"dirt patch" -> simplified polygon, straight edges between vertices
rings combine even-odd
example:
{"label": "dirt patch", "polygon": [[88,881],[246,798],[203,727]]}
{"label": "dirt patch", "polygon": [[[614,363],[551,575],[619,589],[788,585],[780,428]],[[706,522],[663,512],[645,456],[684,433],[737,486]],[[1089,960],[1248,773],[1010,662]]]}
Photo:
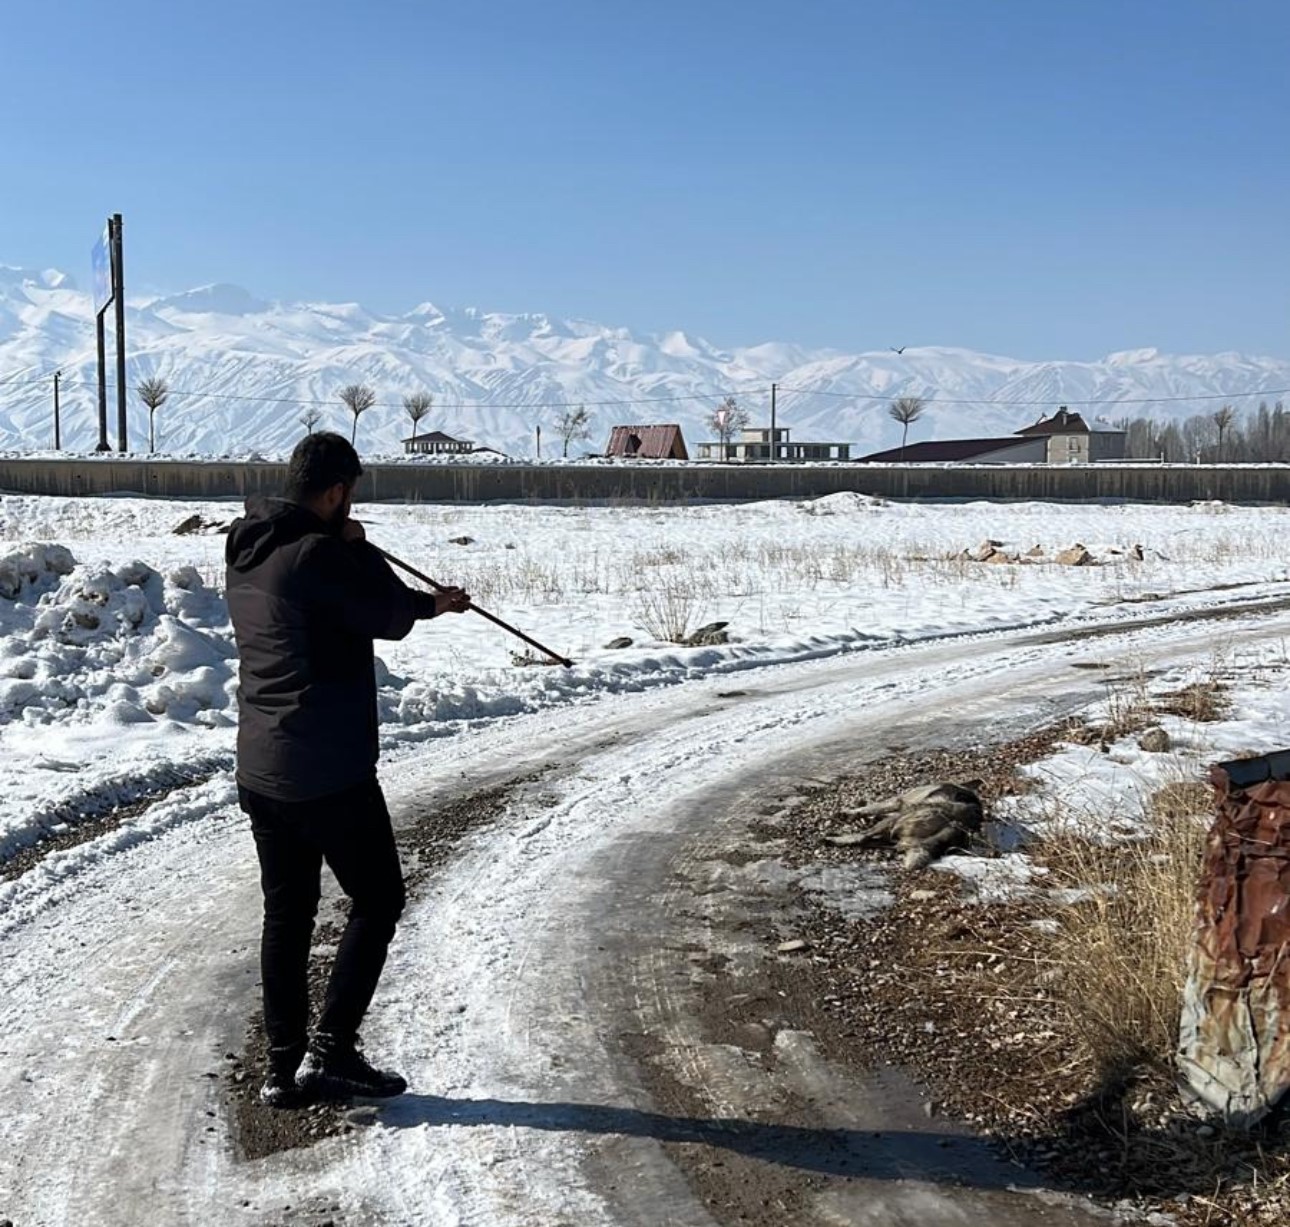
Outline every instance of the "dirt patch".
{"label": "dirt patch", "polygon": [[[765,1135],[765,1159],[756,1153],[733,1153],[721,1144],[723,1139],[715,1135],[711,1141],[661,1141],[664,1152],[683,1171],[705,1208],[720,1223],[777,1225],[799,1221],[814,1196],[830,1182],[828,1177],[813,1176],[770,1160],[777,1158],[772,1144],[773,1126]],[[705,1099],[660,1071],[648,1089],[659,1111],[681,1119],[702,1120],[711,1109]],[[809,1129],[810,1125],[793,1106],[781,1101],[776,1104],[776,1124],[786,1136],[790,1127]]]}
{"label": "dirt patch", "polygon": [[[898,1048],[887,1049],[888,1030],[878,1006],[850,981],[850,966],[866,942],[835,926],[835,915],[811,905],[811,895],[796,891],[795,900],[805,916],[793,929],[806,943],[800,954],[766,960],[759,974],[726,975],[728,959],[689,956],[712,977],[702,982],[697,1016],[706,1042],[737,1046],[772,1069],[776,1034],[782,1030],[812,1032],[825,1056],[868,1071],[903,1055]],[[766,858],[765,844],[774,842],[781,860],[793,867],[854,861],[855,849],[834,849],[821,840],[841,822],[840,809],[884,797],[933,779],[982,779],[981,795],[988,801],[1026,786],[1015,777],[1015,767],[1049,752],[1065,729],[1048,729],[991,751],[990,755],[937,751],[892,755],[861,775],[816,787],[803,787],[789,812],[772,805],[748,827],[760,850],[726,851],[717,858],[733,865]],[[662,1143],[710,1214],[723,1224],[778,1224],[800,1220],[822,1190],[865,1171],[859,1162],[854,1171],[824,1174],[764,1159],[753,1146],[729,1147],[716,1135],[711,1143],[668,1141]],[[635,1035],[624,1038],[623,1050],[638,1061],[640,1075],[658,1112],[698,1120],[710,1114],[712,1106],[700,1092],[677,1079],[658,1060],[658,1045]],[[839,1147],[837,1134],[822,1128],[820,1114],[811,1102],[782,1094],[769,1106],[764,1141],[784,1151],[812,1138],[822,1154]],[[782,937],[774,914],[757,923],[767,951],[775,951]],[[981,850],[989,851],[990,830],[983,832]]]}
{"label": "dirt patch", "polygon": [[[892,867],[893,907],[867,920],[848,920],[803,894],[793,933],[808,943],[800,956],[767,960],[761,995],[800,1028],[810,1030],[828,1058],[863,1071],[894,1062],[918,1078],[939,1112],[969,1124],[1059,1190],[1084,1194],[1121,1209],[1169,1214],[1182,1227],[1274,1224],[1290,1219],[1290,1124],[1278,1120],[1251,1135],[1231,1133],[1189,1114],[1166,1066],[1144,1066],[1104,1075],[1065,1019],[1056,999],[1050,937],[1043,931],[1060,905],[1045,896],[992,905],[965,901],[958,878],[931,869],[907,874]],[[879,855],[820,845],[843,798],[880,796],[932,778],[983,777],[987,799],[1014,790],[1013,769],[1040,756],[1070,731],[1066,727],[967,754],[898,756],[809,797],[772,827],[797,862],[874,860]],[[728,995],[733,984],[717,981],[710,1009],[714,1035],[757,1015]],[[771,951],[780,936],[768,921],[764,938]],[[1035,844],[1029,852],[1042,865],[1047,845]]]}
{"label": "dirt patch", "polygon": [[[351,1132],[362,1123],[351,1104],[343,1103],[320,1103],[289,1109],[270,1109],[258,1100],[268,1057],[262,1014],[257,1011],[250,1021],[243,1052],[226,1054],[225,1088],[237,1154],[250,1161],[311,1144],[323,1138]],[[409,898],[414,899],[432,873],[446,862],[465,836],[499,820],[515,790],[537,777],[528,776],[451,801],[436,809],[414,815],[412,822],[396,832]],[[320,1011],[334,951],[346,921],[347,907],[342,900],[315,928],[309,970],[311,1013],[315,1018]]]}
{"label": "dirt patch", "polygon": [[[775,1037],[782,1030],[810,1032],[824,1058],[865,1078],[911,1076],[947,1133],[966,1129],[1055,1191],[1085,1196],[1134,1219],[1161,1213],[1180,1227],[1267,1227],[1290,1220],[1290,1121],[1273,1121],[1254,1135],[1233,1134],[1188,1113],[1166,1063],[1103,1074],[1060,1008],[1049,932],[1058,904],[1045,894],[992,905],[968,900],[957,877],[932,869],[905,873],[884,853],[828,846],[821,837],[840,826],[840,810],[937,779],[980,779],[986,803],[1030,788],[1017,769],[1048,754],[1077,728],[1065,722],[1017,740],[963,751],[899,752],[831,785],[802,789],[787,810],[770,808],[749,822],[749,832],[793,867],[880,861],[887,868],[894,904],[863,920],[846,919],[809,892],[794,892],[793,953],[781,954],[783,913],[763,915],[748,925],[768,953],[755,973],[734,975],[720,960],[706,960],[698,1010],[703,1038],[713,1044],[735,1045],[770,1070],[776,1059]],[[692,1142],[663,1143],[713,1217],[723,1224],[788,1222],[800,1217],[818,1190],[846,1175],[805,1172]],[[701,1093],[673,1078],[653,1048],[634,1037],[624,1050],[637,1056],[642,1079],[660,1110],[699,1118],[712,1109]],[[766,1110],[785,1128],[819,1125],[811,1103],[778,1100]],[[1002,831],[988,823],[974,853],[996,857]],[[1059,845],[1052,852],[1051,877],[1065,882]],[[1200,794],[1187,785],[1179,802],[1192,806]],[[1026,849],[1042,864],[1046,844]]]}

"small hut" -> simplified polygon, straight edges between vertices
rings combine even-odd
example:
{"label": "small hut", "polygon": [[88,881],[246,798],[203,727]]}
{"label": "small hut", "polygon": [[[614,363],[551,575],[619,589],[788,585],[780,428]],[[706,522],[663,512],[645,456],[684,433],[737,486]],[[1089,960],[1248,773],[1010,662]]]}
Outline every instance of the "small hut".
{"label": "small hut", "polygon": [[613,427],[605,456],[638,459],[665,460],[688,460],[688,454],[680,426],[676,424],[657,424],[653,425],[622,425]]}

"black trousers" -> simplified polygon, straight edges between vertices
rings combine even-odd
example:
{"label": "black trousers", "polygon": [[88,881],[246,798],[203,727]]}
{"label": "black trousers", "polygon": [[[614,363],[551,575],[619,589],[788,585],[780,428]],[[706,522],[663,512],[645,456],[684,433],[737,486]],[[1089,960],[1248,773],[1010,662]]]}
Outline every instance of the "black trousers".
{"label": "black trousers", "polygon": [[261,956],[265,1025],[271,1047],[283,1049],[302,1047],[307,1041],[309,1016],[308,965],[311,938],[320,894],[321,865],[325,860],[350,902],[349,917],[336,953],[316,1030],[345,1042],[353,1039],[374,994],[397,922],[405,903],[405,890],[388,809],[375,777],[356,788],[304,802],[281,802],[239,787],[240,807],[249,815],[259,857],[264,904]]}

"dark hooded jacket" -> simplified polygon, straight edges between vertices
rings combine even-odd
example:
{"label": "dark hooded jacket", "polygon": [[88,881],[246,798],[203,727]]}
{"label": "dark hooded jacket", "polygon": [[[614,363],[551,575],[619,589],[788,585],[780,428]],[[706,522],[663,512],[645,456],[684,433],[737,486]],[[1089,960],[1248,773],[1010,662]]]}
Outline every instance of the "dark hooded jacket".
{"label": "dark hooded jacket", "polygon": [[346,790],[374,776],[379,747],[373,640],[405,638],[416,619],[434,616],[434,597],[401,584],[381,555],[367,543],[342,541],[336,530],[303,505],[254,495],[246,501],[246,516],[233,523],[226,542],[227,598],[240,658],[239,719],[236,780],[249,790],[280,801],[304,801]]}

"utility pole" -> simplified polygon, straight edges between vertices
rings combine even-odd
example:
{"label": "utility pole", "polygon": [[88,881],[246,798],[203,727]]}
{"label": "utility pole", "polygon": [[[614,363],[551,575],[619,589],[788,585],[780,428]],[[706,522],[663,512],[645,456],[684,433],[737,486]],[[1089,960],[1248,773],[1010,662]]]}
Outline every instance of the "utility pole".
{"label": "utility pole", "polygon": [[541,427],[538,423],[535,428],[536,446],[536,458],[541,459]]}
{"label": "utility pole", "polygon": [[54,431],[54,450],[61,450],[60,392],[59,387],[61,372],[56,371],[53,378],[53,409]]}
{"label": "utility pole", "polygon": [[775,461],[778,457],[778,448],[776,430],[776,408],[777,384],[772,382],[771,389],[770,412],[770,461]]}
{"label": "utility pole", "polygon": [[127,429],[127,402],[125,340],[125,305],[123,264],[122,215],[117,213],[112,216],[111,232],[113,248],[112,269],[116,323],[117,369],[118,451],[124,453],[128,450]]}

